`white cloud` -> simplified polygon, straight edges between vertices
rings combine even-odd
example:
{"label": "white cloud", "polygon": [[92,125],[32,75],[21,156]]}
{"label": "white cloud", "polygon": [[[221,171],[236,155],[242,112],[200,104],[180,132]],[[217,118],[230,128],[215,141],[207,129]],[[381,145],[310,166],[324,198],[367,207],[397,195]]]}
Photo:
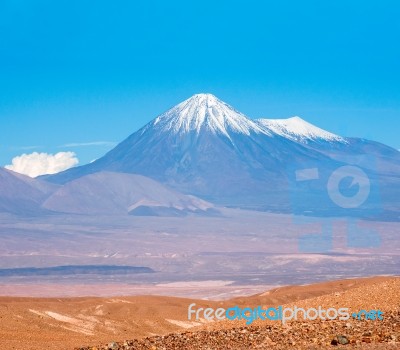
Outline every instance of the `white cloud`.
{"label": "white cloud", "polygon": [[34,152],[29,154],[23,154],[12,159],[12,165],[6,165],[5,168],[32,177],[36,177],[41,175],[57,173],[77,165],[79,161],[74,152],[61,152],[54,154],[51,154]]}

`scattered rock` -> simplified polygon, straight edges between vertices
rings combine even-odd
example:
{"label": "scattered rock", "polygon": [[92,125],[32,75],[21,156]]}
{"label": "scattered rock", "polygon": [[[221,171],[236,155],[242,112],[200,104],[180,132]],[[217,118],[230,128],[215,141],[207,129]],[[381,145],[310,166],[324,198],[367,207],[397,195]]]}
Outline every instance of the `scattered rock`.
{"label": "scattered rock", "polygon": [[108,349],[111,350],[118,350],[119,348],[118,344],[116,342],[112,342],[108,345]]}
{"label": "scattered rock", "polygon": [[337,336],[337,337],[339,344],[344,345],[345,345],[349,344],[349,340],[346,336],[341,335]]}

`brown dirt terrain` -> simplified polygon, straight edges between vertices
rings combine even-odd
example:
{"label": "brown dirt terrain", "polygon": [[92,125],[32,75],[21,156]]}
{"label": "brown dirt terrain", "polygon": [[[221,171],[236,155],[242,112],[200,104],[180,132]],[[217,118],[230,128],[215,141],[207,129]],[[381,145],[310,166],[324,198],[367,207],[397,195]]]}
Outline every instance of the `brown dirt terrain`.
{"label": "brown dirt terrain", "polygon": [[[320,349],[326,347],[333,348],[332,341],[349,342],[345,347],[372,349],[400,349],[400,278],[386,277],[371,278],[337,281],[304,286],[294,286],[279,288],[251,297],[236,298],[222,302],[197,300],[169,297],[145,296],[102,298],[66,298],[60,299],[0,297],[0,345],[2,349],[84,349],[258,349]],[[276,321],[257,321],[247,328],[242,321],[200,322],[188,322],[187,309],[190,303],[195,303],[200,307],[228,308],[236,305],[243,307],[294,305],[301,307],[348,307],[353,311],[364,309],[379,309],[385,312],[385,321],[314,321],[306,322],[302,320],[283,325]],[[84,346],[92,344],[97,347]]]}

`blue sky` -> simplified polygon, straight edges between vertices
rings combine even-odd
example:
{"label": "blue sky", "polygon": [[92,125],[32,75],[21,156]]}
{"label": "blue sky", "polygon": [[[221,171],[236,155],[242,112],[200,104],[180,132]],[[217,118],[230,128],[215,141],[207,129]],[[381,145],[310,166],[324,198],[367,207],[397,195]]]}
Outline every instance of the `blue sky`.
{"label": "blue sky", "polygon": [[297,115],[319,126],[342,135],[370,138],[400,149],[400,2],[396,1],[212,1],[85,1],[1,0],[0,8],[0,165],[9,164],[12,158],[22,153],[75,151],[82,164],[98,157],[163,111],[196,93],[209,91],[250,117],[284,118]]}

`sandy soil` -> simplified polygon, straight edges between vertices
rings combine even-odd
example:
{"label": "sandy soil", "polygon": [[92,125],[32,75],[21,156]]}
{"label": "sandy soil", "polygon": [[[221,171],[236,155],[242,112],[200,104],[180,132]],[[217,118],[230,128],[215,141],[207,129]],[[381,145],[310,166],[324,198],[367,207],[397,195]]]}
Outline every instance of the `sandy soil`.
{"label": "sandy soil", "polygon": [[[332,347],[331,343],[337,335],[345,335],[351,344],[346,346],[370,349],[400,348],[400,278],[384,277],[337,281],[312,285],[283,287],[252,296],[222,301],[210,301],[158,296],[145,296],[98,298],[94,297],[49,299],[43,298],[0,298],[0,345],[2,349],[56,349],[60,350],[77,348],[94,349],[91,345],[99,349],[191,349],[279,349],[296,348],[318,349],[326,346]],[[259,321],[247,328],[242,322],[223,321],[217,322],[196,321],[188,322],[187,309],[190,303],[195,303],[200,307],[231,307],[235,305],[243,307],[293,305],[300,307],[314,307],[318,305],[325,307],[349,307],[353,310],[366,309],[380,309],[386,313],[385,322],[337,321],[293,322],[284,326],[278,322]]]}

